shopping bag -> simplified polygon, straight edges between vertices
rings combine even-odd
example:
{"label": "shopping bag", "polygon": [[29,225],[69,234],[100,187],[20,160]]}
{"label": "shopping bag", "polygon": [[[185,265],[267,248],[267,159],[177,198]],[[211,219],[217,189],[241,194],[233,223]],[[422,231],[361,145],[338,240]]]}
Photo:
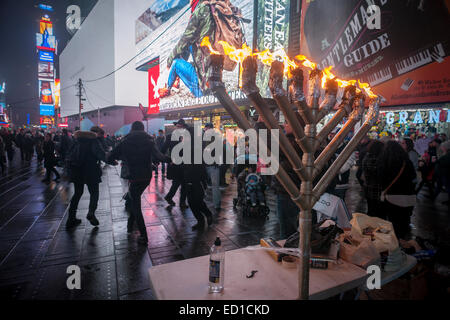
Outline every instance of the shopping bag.
{"label": "shopping bag", "polygon": [[341,234],[339,238],[340,246],[339,257],[344,260],[348,262],[359,266],[365,269],[371,265],[380,265],[380,255],[371,240],[363,238],[358,240],[353,238],[349,232],[344,232],[346,233]]}
{"label": "shopping bag", "polygon": [[334,220],[340,228],[351,228],[350,219],[351,221],[352,217],[347,208],[344,201],[340,198],[334,195],[325,192],[312,208],[317,211],[318,215],[318,221],[322,220],[322,214]]}
{"label": "shopping bag", "polygon": [[377,217],[371,217],[365,214],[358,213],[354,213],[350,224],[352,225],[351,232],[351,236],[355,239],[359,239],[363,238],[371,240],[379,253],[387,251],[390,253],[397,249],[399,245],[392,223]]}

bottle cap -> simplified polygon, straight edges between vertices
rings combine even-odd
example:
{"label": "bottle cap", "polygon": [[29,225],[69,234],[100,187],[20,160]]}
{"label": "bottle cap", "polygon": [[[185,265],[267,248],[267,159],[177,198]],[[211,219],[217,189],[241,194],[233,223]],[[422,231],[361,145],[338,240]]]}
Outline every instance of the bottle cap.
{"label": "bottle cap", "polygon": [[221,242],[220,237],[217,237],[214,243],[215,246],[220,246],[221,244]]}

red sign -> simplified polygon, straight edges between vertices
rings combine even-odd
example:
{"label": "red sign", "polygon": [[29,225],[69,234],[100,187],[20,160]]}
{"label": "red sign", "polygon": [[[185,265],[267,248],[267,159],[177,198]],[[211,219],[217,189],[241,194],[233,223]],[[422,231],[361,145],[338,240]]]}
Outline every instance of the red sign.
{"label": "red sign", "polygon": [[159,76],[159,64],[148,70],[148,77],[149,99],[149,103],[148,114],[155,114],[159,113],[160,96],[159,95],[157,84]]}

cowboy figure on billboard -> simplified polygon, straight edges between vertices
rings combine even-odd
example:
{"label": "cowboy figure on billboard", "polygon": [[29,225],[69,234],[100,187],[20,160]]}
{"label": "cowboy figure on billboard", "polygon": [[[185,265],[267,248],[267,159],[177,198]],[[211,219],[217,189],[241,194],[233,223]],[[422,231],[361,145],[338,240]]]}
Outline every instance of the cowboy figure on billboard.
{"label": "cowboy figure on billboard", "polygon": [[[238,47],[242,46],[244,37],[241,24],[242,16],[240,10],[232,5],[229,0],[190,0],[191,9],[192,15],[183,35],[167,59],[167,68],[170,70],[168,80],[167,87],[159,90],[161,98],[169,95],[172,87],[179,88],[179,82],[178,78],[187,86],[192,94],[196,97],[201,97],[207,91],[207,63],[209,55],[208,49],[199,46],[204,37],[208,37],[212,40],[213,46],[217,50],[223,53],[223,49],[218,43],[219,40],[224,40]],[[236,63],[229,63],[225,69],[231,72],[235,67]],[[192,55],[193,61],[192,63],[187,62],[189,55]]]}

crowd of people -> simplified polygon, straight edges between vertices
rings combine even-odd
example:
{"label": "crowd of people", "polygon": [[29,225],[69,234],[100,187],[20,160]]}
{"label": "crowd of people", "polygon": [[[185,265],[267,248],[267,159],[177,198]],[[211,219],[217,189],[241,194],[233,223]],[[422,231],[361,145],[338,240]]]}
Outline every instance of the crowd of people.
{"label": "crowd of people", "polygon": [[[15,158],[15,149],[20,150],[21,161],[29,164],[35,152],[38,163],[47,169],[43,183],[50,183],[53,173],[55,182],[59,182],[62,173],[74,186],[74,194],[70,202],[69,215],[66,226],[69,230],[82,222],[76,216],[77,208],[86,184],[91,197],[87,218],[93,226],[98,226],[99,222],[95,215],[97,207],[102,171],[101,162],[115,166],[121,160],[121,178],[129,181],[129,190],[124,196],[126,209],[129,213],[128,232],[132,233],[136,225],[140,233],[139,242],[145,244],[148,240],[141,208],[141,196],[150,183],[153,174],[157,176],[161,165],[161,174],[172,181],[171,188],[164,198],[171,207],[176,205],[173,199],[179,188],[180,194],[179,206],[183,209],[190,208],[198,222],[191,228],[200,230],[212,224],[213,212],[205,202],[206,191],[210,186],[213,206],[216,212],[221,211],[221,189],[225,184],[225,173],[230,166],[225,163],[213,164],[175,164],[170,157],[173,149],[182,139],[175,141],[161,129],[156,136],[146,133],[142,122],[137,121],[132,124],[130,133],[124,137],[108,136],[100,127],[94,127],[89,131],[77,131],[73,134],[67,130],[53,132],[24,130],[12,131],[3,128],[0,132],[0,161],[3,173]],[[433,200],[444,190],[450,195],[450,143],[445,135],[394,138],[390,137],[374,137],[369,134],[362,140],[357,148],[342,167],[327,191],[345,201],[349,183],[351,168],[357,167],[356,177],[363,189],[368,209],[367,214],[391,221],[398,237],[404,239],[408,238],[410,221],[416,200],[416,195],[424,186],[430,191],[425,195]],[[233,165],[232,176],[237,178],[238,189],[245,190],[250,206],[266,205],[264,190],[271,187],[277,198],[277,215],[280,227],[280,238],[285,239],[298,230],[298,216],[299,210],[288,194],[276,179],[260,175],[261,165],[256,154],[257,166],[248,162],[252,155],[246,154],[246,165]],[[280,153],[280,164],[300,188],[301,182],[286,157]],[[302,153],[287,122],[283,127],[284,133],[298,153]],[[348,136],[322,170],[322,174],[317,177],[316,183],[348,143]],[[175,129],[186,129],[193,136],[195,131],[181,119],[174,123]],[[317,152],[317,157],[340,130],[336,129],[330,134]],[[255,125],[260,129],[266,127],[260,118]],[[213,125],[208,123],[203,130],[214,129]],[[230,145],[224,139],[224,154]],[[194,143],[192,138],[191,155],[193,160]],[[55,167],[63,168],[61,174]]]}

